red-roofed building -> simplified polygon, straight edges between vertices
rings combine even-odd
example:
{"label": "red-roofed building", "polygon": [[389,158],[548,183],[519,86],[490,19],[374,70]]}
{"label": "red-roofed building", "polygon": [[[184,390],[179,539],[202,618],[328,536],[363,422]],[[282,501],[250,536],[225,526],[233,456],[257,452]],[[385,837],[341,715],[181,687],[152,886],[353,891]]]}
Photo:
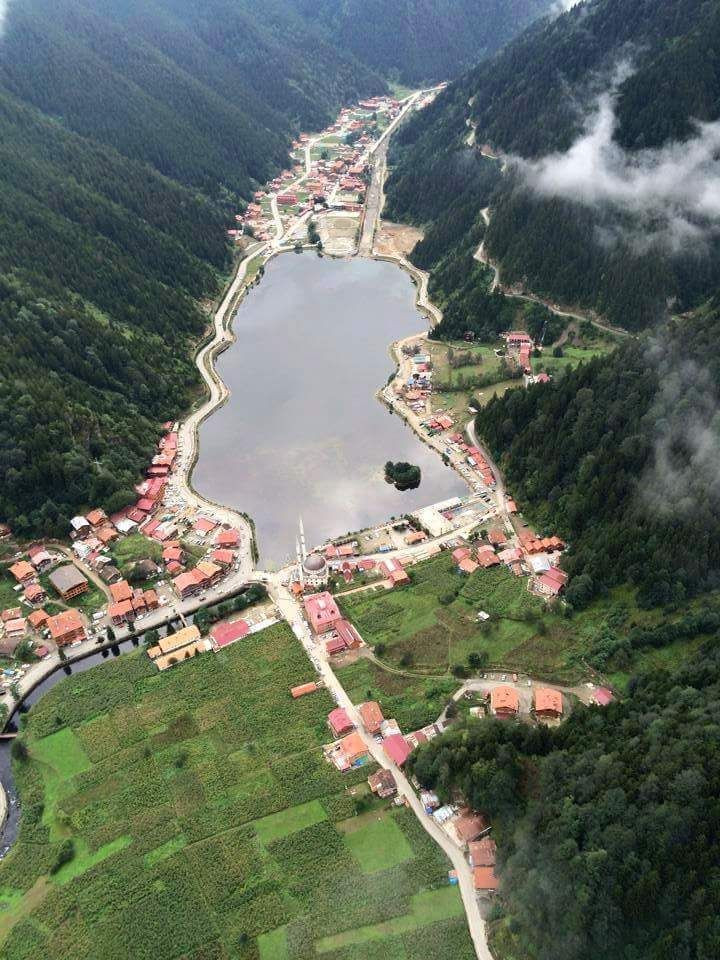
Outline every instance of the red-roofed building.
{"label": "red-roofed building", "polygon": [[188,571],[179,574],[173,581],[173,585],[175,590],[181,598],[185,598],[191,596],[200,591],[201,587],[195,575],[195,571]]}
{"label": "red-roofed building", "polygon": [[470,556],[460,561],[458,565],[459,571],[467,575],[474,573],[478,569],[478,565]]}
{"label": "red-roofed building", "polygon": [[110,585],[109,589],[114,602],[119,603],[125,601],[132,600],[132,590],[127,580],[121,580],[114,584]]}
{"label": "red-roofed building", "polygon": [[173,561],[180,563],[184,562],[185,556],[184,552],[180,547],[172,546],[167,546],[163,549],[162,556],[163,561],[166,565]]}
{"label": "red-roofed building", "polygon": [[32,565],[38,572],[42,572],[52,565],[53,559],[49,552],[41,546],[37,545],[28,549],[28,554]]}
{"label": "red-roofed building", "polygon": [[149,589],[144,591],[144,597],[147,609],[152,610],[159,608],[159,603],[158,596],[155,590]]}
{"label": "red-roofed building", "polygon": [[325,645],[327,656],[335,656],[344,653],[347,649],[343,641],[339,637],[334,636],[327,640]]}
{"label": "red-roofed building", "polygon": [[382,744],[384,750],[389,759],[398,766],[403,766],[412,752],[412,749],[402,734],[393,734],[383,739]]}
{"label": "red-roofed building", "polygon": [[507,686],[497,686],[492,689],[490,698],[491,710],[494,715],[503,718],[515,716],[519,713],[519,697],[517,692],[513,687]]}
{"label": "red-roofed building", "polygon": [[477,867],[473,869],[473,883],[475,891],[493,891],[498,889],[499,885],[499,881],[496,875],[493,867]]}
{"label": "red-roofed building", "polygon": [[248,635],[249,631],[249,625],[243,619],[235,621],[215,624],[210,631],[211,638],[214,646],[219,649],[228,645]]}
{"label": "red-roofed building", "polygon": [[48,614],[42,609],[36,610],[30,613],[27,619],[31,626],[36,630],[42,629],[46,626],[48,619]]}
{"label": "red-roofed building", "polygon": [[128,599],[114,603],[108,604],[108,615],[114,625],[118,626],[129,621],[134,619],[135,611],[132,600]]}
{"label": "red-roofed building", "polygon": [[551,567],[536,579],[535,583],[538,590],[542,593],[551,596],[558,596],[562,591],[567,583],[568,575],[563,571],[558,568]]}
{"label": "red-roofed building", "polygon": [[219,531],[215,538],[215,543],[218,547],[227,548],[237,547],[239,544],[240,536],[237,530],[233,529],[224,529]]}
{"label": "red-roofed building", "polygon": [[95,527],[103,525],[107,519],[105,512],[99,508],[95,508],[89,512],[86,516],[87,521],[89,522],[91,526]]}
{"label": "red-roofed building", "polygon": [[80,613],[74,609],[68,609],[54,616],[48,618],[48,627],[52,639],[58,646],[62,646],[86,639],[85,627]]}
{"label": "red-roofed building", "polygon": [[226,549],[216,549],[211,554],[211,560],[213,563],[225,568],[232,566],[236,554],[232,550]]}
{"label": "red-roofed building", "polygon": [[330,730],[335,738],[341,737],[355,728],[347,713],[343,708],[337,707],[329,713],[327,720]]}
{"label": "red-roofed building", "polygon": [[559,719],[563,713],[563,702],[562,693],[557,690],[549,688],[541,688],[534,691],[534,707],[536,716],[540,719]]}
{"label": "red-roofed building", "polygon": [[29,583],[24,590],[24,595],[28,602],[34,605],[43,603],[48,598],[44,589],[39,583]]}
{"label": "red-roofed building", "polygon": [[491,547],[487,546],[478,548],[477,555],[477,561],[480,566],[486,569],[500,564],[500,560]]}
{"label": "red-roofed building", "polygon": [[388,579],[393,586],[397,586],[404,585],[410,582],[410,576],[404,568],[399,568],[390,572]]}
{"label": "red-roofed building", "polygon": [[342,641],[345,647],[349,649],[356,649],[362,645],[362,641],[354,626],[345,619],[342,619],[335,624],[335,629],[339,637]]}
{"label": "red-roofed building", "polygon": [[455,832],[462,846],[476,839],[489,830],[489,825],[485,817],[480,813],[474,812],[468,808],[464,808],[454,823]]}
{"label": "red-roofed building", "polygon": [[384,717],[379,705],[376,701],[368,701],[360,705],[358,709],[362,722],[366,730],[373,736],[379,732],[384,721]]}
{"label": "red-roofed building", "polygon": [[357,764],[366,758],[368,750],[362,737],[355,730],[347,735],[340,741],[340,745],[345,762],[347,766],[352,766]]}
{"label": "red-roofed building", "polygon": [[334,628],[342,618],[336,603],[331,594],[327,592],[322,592],[307,596],[304,600],[304,608],[312,629],[316,635],[320,635]]}
{"label": "red-roofed building", "polygon": [[489,531],[487,539],[488,539],[489,543],[495,546],[500,546],[506,543],[508,538],[504,531],[495,527]]}
{"label": "red-roofed building", "polygon": [[223,577],[224,571],[222,567],[208,560],[202,560],[198,562],[195,570],[196,576],[201,576],[204,583],[214,584]]}
{"label": "red-roofed building", "polygon": [[218,527],[216,522],[207,518],[199,517],[193,525],[193,529],[199,534],[204,535],[209,533]]}
{"label": "red-roofed building", "polygon": [[479,840],[468,843],[468,859],[472,867],[494,867],[496,860],[496,845],[494,840],[490,836],[486,836]]}
{"label": "red-roofed building", "polygon": [[26,561],[22,560],[15,563],[8,568],[10,572],[18,583],[28,583],[36,577],[36,572],[32,565]]}
{"label": "red-roofed building", "polygon": [[457,547],[451,554],[452,558],[457,565],[463,560],[471,556],[471,551],[469,547]]}
{"label": "red-roofed building", "polygon": [[604,687],[598,687],[593,694],[593,699],[595,703],[601,706],[608,706],[613,701],[614,697],[612,691]]}

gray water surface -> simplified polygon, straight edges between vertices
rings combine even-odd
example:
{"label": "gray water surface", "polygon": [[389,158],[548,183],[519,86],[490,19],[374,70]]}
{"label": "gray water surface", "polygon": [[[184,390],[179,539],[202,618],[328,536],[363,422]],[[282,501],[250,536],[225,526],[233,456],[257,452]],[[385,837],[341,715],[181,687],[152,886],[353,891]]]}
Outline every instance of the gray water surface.
{"label": "gray water surface", "polygon": [[[387,349],[392,341],[423,330],[425,322],[414,307],[414,287],[409,277],[393,263],[360,259],[338,261],[308,253],[281,255],[268,264],[264,278],[239,307],[234,323],[236,342],[218,358],[217,371],[230,388],[231,398],[200,427],[199,459],[193,475],[193,484],[201,494],[249,513],[256,525],[261,562],[279,564],[294,552],[298,515],[302,514],[309,545],[468,491],[461,479],[396,416],[374,397],[394,368]],[[417,490],[400,492],[384,481],[383,468],[386,460],[406,460],[421,466],[422,480]]]}

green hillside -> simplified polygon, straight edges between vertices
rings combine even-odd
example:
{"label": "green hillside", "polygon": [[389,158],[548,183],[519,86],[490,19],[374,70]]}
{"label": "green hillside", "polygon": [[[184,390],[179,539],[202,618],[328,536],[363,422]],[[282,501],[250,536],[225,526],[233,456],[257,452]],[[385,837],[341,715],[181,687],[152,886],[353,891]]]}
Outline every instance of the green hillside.
{"label": "green hillside", "polygon": [[410,763],[422,784],[436,788],[444,800],[462,792],[474,805],[490,813],[498,846],[502,899],[490,919],[491,949],[497,960],[619,960],[687,958],[693,960],[717,955],[720,939],[718,916],[718,793],[720,789],[718,706],[720,699],[720,663],[716,636],[687,666],[672,672],[656,672],[635,680],[630,697],[605,709],[577,707],[558,729],[484,719],[451,730],[420,749]]}
{"label": "green hillside", "polygon": [[87,504],[99,502],[111,509],[127,502],[158,434],[159,423],[184,411],[199,385],[190,355],[207,322],[197,303],[216,294],[231,265],[225,230],[251,190],[285,164],[290,138],[301,126],[318,128],[330,121],[342,103],[385,89],[379,76],[317,38],[287,3],[264,5],[264,16],[250,3],[107,0],[29,0],[10,6],[0,47],[0,416],[0,458],[4,479],[0,492],[0,515],[20,533],[66,533],[68,517]]}
{"label": "green hillside", "polygon": [[[599,94],[615,88],[616,143],[629,151],[628,166],[639,160],[638,151],[693,135],[692,120],[713,121],[720,115],[720,74],[716,53],[720,36],[720,10],[716,4],[695,0],[587,0],[555,20],[538,22],[497,55],[461,78],[399,134],[393,160],[395,166],[388,188],[388,217],[427,225],[430,238],[440,228],[441,214],[457,201],[458,185],[470,192],[477,189],[474,169],[481,146],[530,159],[568,150],[595,114]],[[648,242],[666,211],[640,217],[635,209],[619,210],[606,203],[582,204],[573,195],[542,195],[531,189],[512,163],[494,194],[482,189],[465,210],[463,235],[486,233],[478,211],[492,199],[493,216],[486,238],[487,250],[501,265],[504,282],[521,282],[536,293],[600,311],[614,323],[636,329],[660,320],[671,303],[682,310],[697,304],[720,283],[717,237],[710,229],[701,244],[689,236],[677,251],[663,241]]]}
{"label": "green hillside", "polygon": [[309,19],[329,27],[328,35],[333,36],[342,47],[353,52],[362,61],[386,76],[393,76],[407,83],[424,83],[431,80],[440,81],[456,77],[499,49],[534,19],[547,13],[553,6],[553,0],[395,0],[391,3],[380,0],[293,0]]}

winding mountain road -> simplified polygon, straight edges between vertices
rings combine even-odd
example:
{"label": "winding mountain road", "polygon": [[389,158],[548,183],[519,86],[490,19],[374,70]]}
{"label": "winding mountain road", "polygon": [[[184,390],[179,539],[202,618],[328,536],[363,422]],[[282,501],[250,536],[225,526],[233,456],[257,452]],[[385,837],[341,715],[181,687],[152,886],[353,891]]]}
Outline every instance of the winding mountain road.
{"label": "winding mountain road", "polygon": [[[492,294],[498,288],[505,296],[533,303],[537,303],[545,307],[552,313],[558,316],[581,321],[588,321],[599,330],[616,336],[623,337],[632,336],[627,330],[605,323],[590,315],[575,313],[568,310],[564,310],[551,302],[533,294],[515,292],[504,288],[500,281],[500,271],[498,265],[491,261],[485,250],[485,243],[484,238],[473,255],[474,259],[493,270],[494,276],[489,289]],[[490,223],[490,211],[487,207],[480,211],[487,227]]]}

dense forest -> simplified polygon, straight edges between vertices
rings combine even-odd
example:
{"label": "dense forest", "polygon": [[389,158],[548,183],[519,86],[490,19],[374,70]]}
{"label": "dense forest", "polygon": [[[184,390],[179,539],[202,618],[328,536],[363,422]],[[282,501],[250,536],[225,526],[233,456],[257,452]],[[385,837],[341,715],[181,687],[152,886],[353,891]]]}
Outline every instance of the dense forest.
{"label": "dense forest", "polygon": [[675,673],[660,672],[634,679],[630,697],[605,709],[580,707],[556,730],[491,720],[468,722],[421,747],[411,758],[411,768],[422,784],[436,788],[444,800],[462,793],[474,806],[490,814],[499,846],[503,920],[494,927],[505,954],[535,960],[640,960],[707,960],[720,954],[720,836],[720,643],[717,636],[707,640],[699,655]]}
{"label": "dense forest", "polygon": [[[481,147],[511,156],[506,173],[490,198],[484,194],[466,215],[469,230],[474,228],[481,205],[492,204],[492,217],[486,240],[487,252],[501,264],[503,282],[522,283],[538,294],[597,310],[617,324],[638,330],[663,318],[670,303],[683,310],[696,305],[720,284],[720,255],[716,233],[690,198],[686,210],[676,211],[679,193],[639,179],[652,172],[664,155],[642,151],[699,136],[698,144],[712,153],[692,123],[717,120],[720,115],[720,74],[716,54],[720,40],[720,7],[705,0],[586,0],[559,18],[539,21],[495,56],[458,80],[398,134],[390,156],[394,168],[388,186],[388,216],[426,226],[431,236],[456,197],[455,171],[470,170]],[[562,190],[554,179],[558,159],[598,120],[599,96],[613,90],[614,135],[597,156],[577,156],[580,167],[598,163],[596,177],[636,178],[636,184],[660,191],[643,202],[604,196],[586,202],[587,184]],[[555,158],[543,164],[555,192],[537,188],[538,157]],[[676,154],[676,186],[682,184],[681,151]],[[695,195],[702,193],[702,180],[696,180]],[[473,310],[467,289],[468,313]]]}
{"label": "dense forest", "polygon": [[312,21],[325,28],[342,47],[352,52],[362,61],[382,74],[410,84],[447,80],[456,77],[499,49],[531,21],[553,9],[555,0],[394,0],[390,3],[382,0],[294,0],[297,7]]}
{"label": "dense forest", "polygon": [[563,564],[571,575],[566,599],[579,606],[610,586],[628,580],[639,588],[638,600],[643,605],[677,604],[699,592],[720,586],[720,512],[718,411],[720,407],[720,296],[708,308],[690,318],[668,322],[653,337],[629,338],[610,356],[597,358],[559,375],[549,384],[540,384],[493,399],[477,416],[476,427],[499,459],[510,486],[539,527],[564,535],[570,545]]}

